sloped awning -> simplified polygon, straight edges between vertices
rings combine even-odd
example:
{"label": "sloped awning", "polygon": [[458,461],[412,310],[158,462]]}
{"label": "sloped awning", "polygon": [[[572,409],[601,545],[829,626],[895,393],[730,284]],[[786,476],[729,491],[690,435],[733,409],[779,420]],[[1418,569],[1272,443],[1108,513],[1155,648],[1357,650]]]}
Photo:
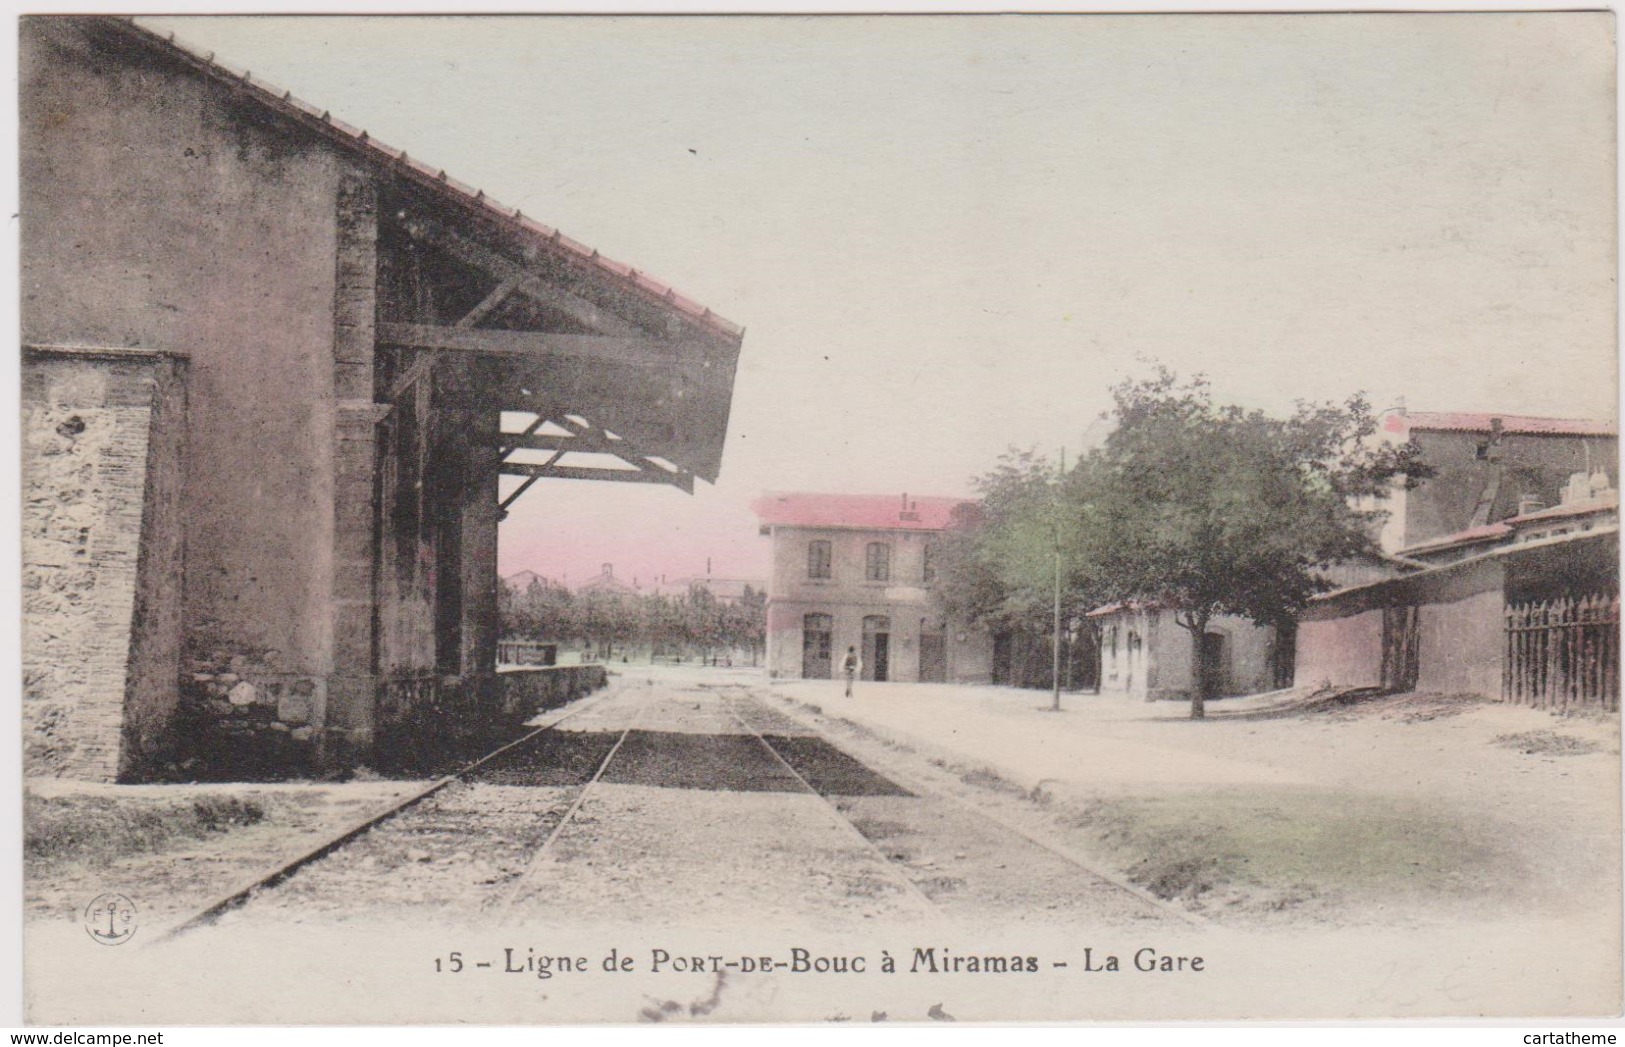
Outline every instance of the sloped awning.
{"label": "sloped awning", "polygon": [[381,176],[380,222],[460,271],[448,294],[458,307],[437,310],[436,322],[393,322],[380,314],[375,346],[396,358],[385,362],[377,400],[384,404],[441,364],[459,360],[484,408],[498,408],[517,425],[501,434],[502,472],[530,483],[542,477],[667,484],[692,492],[694,478],[717,479],[743,329],[638,269],[614,261],[462,182],[244,70],[230,69],[210,54],[123,18],[101,23],[127,40],[163,52],[281,119],[337,146]]}
{"label": "sloped awning", "polygon": [[477,213],[448,217],[443,200],[429,199],[405,185],[388,209],[406,237],[468,275],[473,304],[450,324],[380,322],[375,335],[380,349],[409,352],[417,369],[457,360],[472,376],[482,402],[503,412],[500,473],[523,481],[502,499],[504,510],[539,478],[667,484],[692,493],[695,477],[712,483],[719,474],[742,332],[705,311],[675,305],[675,294],[621,266],[605,271],[600,256],[581,257],[559,246],[560,240]]}
{"label": "sloped awning", "polygon": [[621,482],[666,483],[692,493],[695,477],[713,482],[719,474],[737,353],[715,343],[683,343],[648,338],[471,329],[403,324],[379,324],[379,347],[416,350],[425,368],[454,359],[478,373],[475,381],[486,403],[502,411],[501,473],[533,480],[547,477]]}

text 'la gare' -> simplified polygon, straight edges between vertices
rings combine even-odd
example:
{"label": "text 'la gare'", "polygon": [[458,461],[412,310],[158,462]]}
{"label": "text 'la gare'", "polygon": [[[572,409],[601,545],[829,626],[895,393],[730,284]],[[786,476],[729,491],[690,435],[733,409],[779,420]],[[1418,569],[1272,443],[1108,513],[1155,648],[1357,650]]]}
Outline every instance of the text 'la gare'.
{"label": "text 'la gare'", "polygon": [[[1162,954],[1152,947],[1144,947],[1134,952],[1131,958],[1133,970],[1150,973],[1202,972],[1205,968],[1204,957]],[[1124,969],[1117,955],[1109,953],[1097,953],[1093,948],[1084,947],[1083,970],[1087,972],[1116,972]]]}

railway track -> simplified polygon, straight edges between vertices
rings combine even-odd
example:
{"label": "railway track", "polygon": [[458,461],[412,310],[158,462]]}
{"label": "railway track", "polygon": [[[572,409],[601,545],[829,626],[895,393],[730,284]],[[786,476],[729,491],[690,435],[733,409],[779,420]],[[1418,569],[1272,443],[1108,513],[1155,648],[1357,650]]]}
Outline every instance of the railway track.
{"label": "railway track", "polygon": [[484,768],[535,743],[537,739],[607,701],[615,693],[612,688],[552,717],[520,737],[435,780],[385,809],[345,829],[311,849],[280,863],[170,928],[157,938],[158,942],[168,941],[212,923],[224,915],[245,905],[256,895],[285,881],[300,871],[325,858],[381,825],[394,819],[455,784],[464,781]]}
{"label": "railway track", "polygon": [[[1077,853],[889,764],[883,772],[858,761],[815,725],[732,688],[641,688],[623,682],[548,720],[522,736],[267,872],[171,928],[160,941],[192,932],[240,909],[293,904],[343,893],[345,880],[330,877],[382,835],[422,833],[409,839],[456,839],[461,847],[507,847],[521,868],[482,882],[478,912],[508,916],[568,885],[591,891],[593,878],[620,872],[622,900],[634,907],[659,890],[672,864],[700,869],[749,859],[724,852],[730,841],[781,851],[804,847],[810,854],[803,872],[819,861],[852,866],[823,877],[849,884],[866,876],[876,905],[899,919],[934,920],[959,914],[983,916],[1000,907],[1012,915],[1061,908],[1106,911],[1129,919],[1203,921],[1099,869]],[[456,823],[455,806],[477,811],[479,786],[545,786],[522,812],[530,834],[523,839]],[[639,816],[621,786],[656,787],[665,813],[710,810],[678,845],[666,833],[629,841],[613,839]],[[727,796],[785,811],[754,836],[704,835],[704,827],[732,821]],[[453,893],[466,882],[450,879],[424,885],[423,898]],[[375,872],[348,871],[351,885],[392,878],[391,872]],[[785,878],[782,891],[794,905],[798,888]],[[773,800],[794,795],[814,798],[818,804]],[[663,900],[681,910],[683,898]]]}
{"label": "railway track", "polygon": [[[1073,850],[1029,830],[949,792],[934,787],[920,778],[888,766],[887,775],[915,795],[949,805],[1003,833],[1013,835],[1054,856],[1085,876],[1160,914],[1193,926],[1207,926],[1207,921],[1103,870]],[[825,734],[817,727],[752,697],[746,700],[763,713],[819,734]],[[762,734],[741,718],[740,722],[771,748],[770,744]],[[832,803],[830,808],[856,828],[841,809]]]}
{"label": "railway track", "polygon": [[[936,788],[919,777],[888,767],[887,775],[919,796],[927,796],[956,808],[1004,833],[1016,836],[1054,856],[1088,877],[1142,904],[1150,909],[1188,925],[1202,927],[1208,926],[1207,920],[1172,904],[1104,870],[1074,850],[993,813],[948,791]],[[823,734],[821,729],[784,711],[767,706],[758,699],[750,698],[753,704],[771,716],[779,717],[805,729]]]}

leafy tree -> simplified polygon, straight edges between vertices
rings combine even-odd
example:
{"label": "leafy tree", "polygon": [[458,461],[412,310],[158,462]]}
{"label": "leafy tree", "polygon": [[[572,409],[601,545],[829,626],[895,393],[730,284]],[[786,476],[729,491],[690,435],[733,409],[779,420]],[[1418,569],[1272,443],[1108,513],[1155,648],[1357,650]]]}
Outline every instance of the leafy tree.
{"label": "leafy tree", "polygon": [[731,649],[744,649],[749,651],[752,666],[757,664],[759,650],[765,641],[765,616],[766,594],[757,592],[747,584],[739,598],[721,608],[721,630],[724,643]]}
{"label": "leafy tree", "polygon": [[1100,602],[1089,559],[1084,554],[1080,520],[1071,508],[1066,488],[1076,470],[1061,482],[1056,465],[1036,452],[1011,449],[994,470],[972,482],[982,499],[958,508],[953,526],[937,541],[936,554],[938,595],[949,615],[1025,638],[1024,648],[1042,647],[1042,670],[1046,684],[1050,670],[1049,647],[1054,615],[1056,558],[1061,557],[1062,616],[1071,621]]}
{"label": "leafy tree", "polygon": [[1083,461],[1064,487],[1080,541],[1075,551],[1088,565],[1094,590],[1107,600],[1139,601],[1159,606],[1191,634],[1195,652],[1191,717],[1202,718],[1209,674],[1203,671],[1201,639],[1213,617],[1229,613],[1266,625],[1287,626],[1313,595],[1331,587],[1320,571],[1337,561],[1375,550],[1374,531],[1382,513],[1354,508],[1384,496],[1396,477],[1411,485],[1428,473],[1414,445],[1374,446],[1376,419],[1362,394],[1340,404],[1301,403],[1287,419],[1213,401],[1208,382],[1201,376],[1185,382],[1164,368],[1148,379],[1126,381],[1113,389],[1116,425],[1102,448]]}
{"label": "leafy tree", "polygon": [[572,639],[578,633],[577,612],[573,596],[568,589],[533,579],[523,592],[504,582],[499,593],[499,619],[503,636],[524,639],[557,641]]}

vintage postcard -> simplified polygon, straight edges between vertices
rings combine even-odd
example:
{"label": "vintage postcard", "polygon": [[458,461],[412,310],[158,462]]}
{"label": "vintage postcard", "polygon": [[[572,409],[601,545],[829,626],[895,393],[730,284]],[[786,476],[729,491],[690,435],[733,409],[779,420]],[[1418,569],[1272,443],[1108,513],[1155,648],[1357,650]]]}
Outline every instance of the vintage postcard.
{"label": "vintage postcard", "polygon": [[1581,11],[1489,14],[578,17],[24,17],[19,22],[25,1019],[33,1024],[1227,1021],[1612,1016],[1622,1008],[1614,16]]}

